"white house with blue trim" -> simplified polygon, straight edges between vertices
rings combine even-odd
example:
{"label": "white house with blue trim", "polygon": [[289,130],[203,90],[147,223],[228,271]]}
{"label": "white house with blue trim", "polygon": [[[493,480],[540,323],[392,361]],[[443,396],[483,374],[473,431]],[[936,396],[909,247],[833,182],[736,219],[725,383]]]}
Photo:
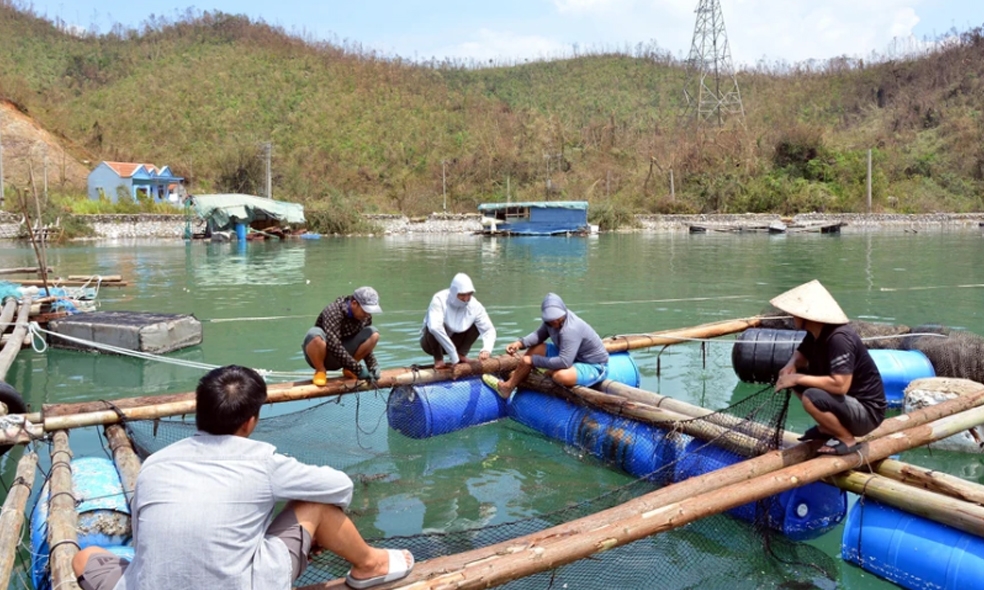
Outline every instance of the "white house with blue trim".
{"label": "white house with blue trim", "polygon": [[141,195],[156,202],[169,202],[180,204],[184,196],[183,177],[174,176],[168,165],[160,168],[150,164],[114,162],[103,161],[88,175],[88,195],[91,200],[106,198],[115,203],[120,195],[128,195],[136,202]]}

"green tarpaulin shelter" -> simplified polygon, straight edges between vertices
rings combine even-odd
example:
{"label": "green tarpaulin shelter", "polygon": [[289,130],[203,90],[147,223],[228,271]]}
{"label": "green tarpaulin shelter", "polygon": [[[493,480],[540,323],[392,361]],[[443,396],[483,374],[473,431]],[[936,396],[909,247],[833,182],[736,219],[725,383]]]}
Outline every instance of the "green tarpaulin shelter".
{"label": "green tarpaulin shelter", "polygon": [[248,225],[252,222],[272,219],[283,223],[298,224],[305,223],[303,205],[273,200],[267,198],[243,194],[206,194],[192,196],[192,205],[198,216],[210,222],[213,230],[222,231],[232,229],[236,223],[244,223]]}

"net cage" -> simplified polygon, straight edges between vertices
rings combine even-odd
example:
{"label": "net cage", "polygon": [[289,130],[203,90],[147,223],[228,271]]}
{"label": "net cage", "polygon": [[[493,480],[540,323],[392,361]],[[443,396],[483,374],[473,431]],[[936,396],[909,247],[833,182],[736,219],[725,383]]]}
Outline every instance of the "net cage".
{"label": "net cage", "polygon": [[[690,422],[718,433],[714,440],[707,441],[684,434],[679,423],[644,425],[570,401],[570,416],[565,418],[566,440],[557,441],[526,425],[514,412],[507,418],[426,438],[409,438],[387,425],[387,408],[392,396],[383,391],[342,395],[308,407],[262,418],[252,437],[275,445],[279,451],[311,465],[329,465],[347,473],[356,484],[349,515],[372,545],[410,549],[418,562],[484,547],[547,529],[618,505],[676,481],[713,470],[750,455],[776,448],[782,434],[789,399],[767,388],[721,411]],[[815,547],[783,535],[787,510],[776,496],[553,569],[508,582],[508,588],[814,588],[836,587],[834,560]],[[129,422],[126,428],[139,454],[145,456],[195,432],[193,416],[180,419]],[[345,576],[349,564],[325,551],[316,556],[295,586],[306,586]],[[525,398],[531,411],[546,415],[547,394],[521,389],[513,399],[513,405]]]}

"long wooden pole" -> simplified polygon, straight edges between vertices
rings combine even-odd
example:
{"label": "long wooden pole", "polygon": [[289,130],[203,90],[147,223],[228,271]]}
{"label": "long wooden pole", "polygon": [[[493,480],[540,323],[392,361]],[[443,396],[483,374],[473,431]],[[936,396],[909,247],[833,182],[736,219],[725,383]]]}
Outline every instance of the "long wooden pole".
{"label": "long wooden pole", "polygon": [[[930,491],[975,504],[984,505],[984,486],[947,474],[927,469],[892,459],[887,459],[872,463],[871,469],[880,475],[925,490]],[[740,419],[725,415],[717,414],[710,410],[681,401],[611,381],[605,381],[598,387],[603,392],[628,400],[643,402],[693,418],[707,418],[728,427],[732,423],[742,423]],[[791,447],[798,444],[797,434],[787,431],[784,435],[784,442]],[[984,389],[971,395],[981,396]],[[575,387],[573,392],[578,393],[582,389]],[[887,498],[885,503],[892,503]]]}
{"label": "long wooden pole", "polygon": [[668,431],[677,431],[709,441],[715,441],[719,444],[742,449],[749,455],[766,449],[761,448],[762,440],[731,429],[726,425],[716,424],[712,422],[695,420],[690,416],[651,404],[634,401],[600,392],[586,387],[576,386],[569,389],[560,386],[547,376],[532,373],[524,382],[522,386],[583,402],[617,416],[626,416],[643,422],[661,427]]}
{"label": "long wooden pole", "polygon": [[827,480],[841,488],[901,509],[905,511],[958,529],[979,537],[984,537],[984,507],[920,489],[880,475],[851,471],[826,478]]}
{"label": "long wooden pole", "polygon": [[123,491],[128,504],[132,501],[133,491],[135,490],[137,477],[142,463],[134,450],[132,444],[123,427],[119,425],[110,425],[105,428],[105,435],[121,480]]}
{"label": "long wooden pole", "polygon": [[[667,487],[589,516],[533,534],[464,553],[441,557],[418,564],[409,578],[384,588],[440,589],[451,588],[487,588],[544,571],[656,534],[680,527],[700,519],[858,467],[864,460],[875,460],[946,437],[984,422],[984,408],[979,407],[867,442],[866,459],[856,455],[819,457],[722,486],[716,484],[724,472],[747,471],[747,465],[768,456],[782,455],[775,452]],[[303,589],[344,588],[342,579],[310,586]],[[694,480],[700,480],[702,492],[681,494],[678,490],[691,487]],[[807,448],[806,443],[790,450]]]}
{"label": "long wooden pole", "polygon": [[21,303],[17,319],[17,325],[14,330],[10,339],[0,352],[0,380],[6,380],[6,375],[17,354],[21,349],[28,331],[27,323],[29,318],[29,312],[31,304],[31,297],[25,297]]}
{"label": "long wooden pole", "polygon": [[12,320],[17,309],[17,300],[13,298],[8,298],[0,311],[0,333],[6,330],[6,329]]}
{"label": "long wooden pole", "polygon": [[[8,268],[0,269],[0,275],[23,274],[39,274],[41,271],[40,267],[19,267],[15,268]],[[52,268],[48,266],[47,271],[49,272],[53,272]]]}
{"label": "long wooden pole", "polygon": [[72,453],[68,441],[68,433],[64,431],[54,432],[51,454],[51,464],[49,484],[49,501],[48,538],[50,550],[50,565],[53,588],[64,588],[77,589],[76,577],[72,568],[72,559],[78,551],[77,538],[77,529],[78,515],[76,509],[71,467]]}
{"label": "long wooden pole", "polygon": [[[431,368],[418,369],[396,369],[385,371],[376,384],[339,378],[330,379],[325,387],[316,387],[307,380],[270,386],[268,390],[268,403],[274,403],[330,396],[400,386],[444,381],[487,373],[500,373],[515,369],[519,359],[508,354],[439,371]],[[604,342],[610,353],[677,343],[697,338],[711,338],[736,333],[760,324],[762,317],[746,318],[712,323],[690,328],[645,334],[613,337]],[[119,415],[108,407],[107,402],[87,402],[79,404],[44,405],[42,412],[44,427],[47,431],[119,422]],[[121,410],[128,419],[148,419],[194,413],[194,392],[177,394],[115,400],[112,405]],[[148,405],[147,411],[133,412],[129,409]]]}
{"label": "long wooden pole", "polygon": [[21,540],[25,509],[33,487],[38,456],[32,452],[25,452],[18,463],[15,477],[2,508],[0,515],[0,588],[8,588],[18,546]]}

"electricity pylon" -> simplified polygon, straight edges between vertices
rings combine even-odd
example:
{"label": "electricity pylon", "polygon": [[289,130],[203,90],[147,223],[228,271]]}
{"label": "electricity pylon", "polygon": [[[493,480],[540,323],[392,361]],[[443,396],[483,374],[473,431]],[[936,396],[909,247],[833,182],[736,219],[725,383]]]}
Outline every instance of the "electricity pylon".
{"label": "electricity pylon", "polygon": [[687,61],[687,81],[684,88],[688,115],[692,115],[699,122],[714,122],[721,125],[730,116],[738,116],[740,124],[744,125],[744,110],[732,60],[722,11],[719,0],[699,0],[692,45]]}

